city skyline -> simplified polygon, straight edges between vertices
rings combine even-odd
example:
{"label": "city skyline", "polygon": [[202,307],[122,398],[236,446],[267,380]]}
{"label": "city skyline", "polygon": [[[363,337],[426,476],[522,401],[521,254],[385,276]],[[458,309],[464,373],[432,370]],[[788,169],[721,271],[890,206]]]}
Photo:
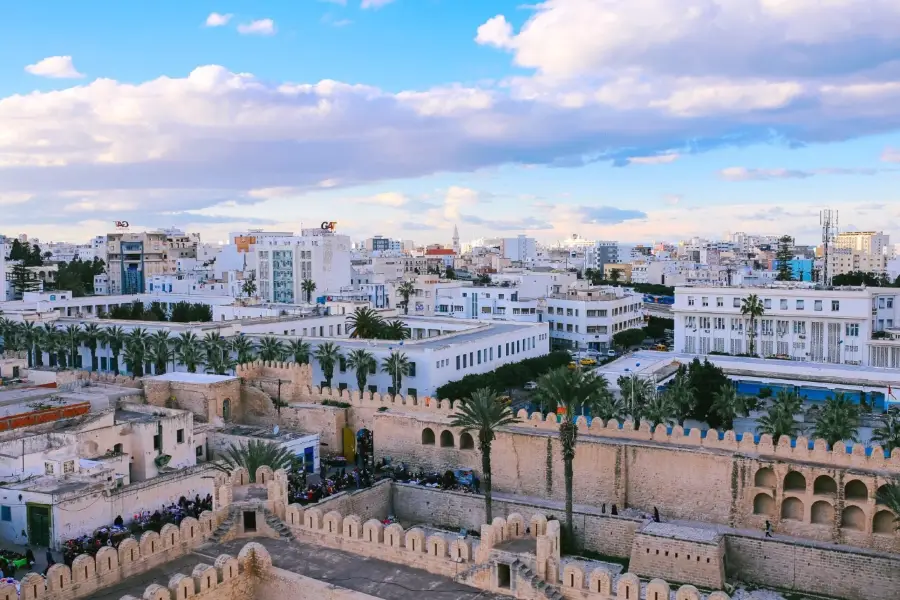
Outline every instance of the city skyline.
{"label": "city skyline", "polygon": [[218,242],[230,231],[252,228],[298,231],[328,219],[356,241],[376,234],[448,245],[455,225],[464,240],[524,233],[546,244],[572,237],[639,242],[704,237],[718,239],[727,231],[794,235],[799,243],[817,243],[819,208],[840,210],[842,230],[877,230],[897,236],[900,155],[900,42],[892,34],[900,23],[900,7],[887,0],[851,0],[827,5],[797,0],[789,7],[764,0],[604,2],[553,0],[526,8],[515,2],[310,1],[304,2],[195,2],[188,8],[164,1],[145,13],[133,7],[73,7],[57,1],[6,8],[0,34],[11,50],[0,56],[0,202],[3,232],[79,243],[113,230],[113,221],[126,220],[137,230],[175,226]]}

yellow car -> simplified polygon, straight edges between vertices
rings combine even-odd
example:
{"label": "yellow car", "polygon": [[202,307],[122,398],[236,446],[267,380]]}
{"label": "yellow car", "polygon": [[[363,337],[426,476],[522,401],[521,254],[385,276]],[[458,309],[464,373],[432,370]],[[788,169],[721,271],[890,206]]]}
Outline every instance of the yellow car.
{"label": "yellow car", "polygon": [[573,361],[568,364],[568,368],[571,370],[574,370],[577,366],[575,362]]}
{"label": "yellow car", "polygon": [[597,360],[590,358],[583,358],[585,359],[581,359],[580,364],[583,366],[593,366],[597,364]]}

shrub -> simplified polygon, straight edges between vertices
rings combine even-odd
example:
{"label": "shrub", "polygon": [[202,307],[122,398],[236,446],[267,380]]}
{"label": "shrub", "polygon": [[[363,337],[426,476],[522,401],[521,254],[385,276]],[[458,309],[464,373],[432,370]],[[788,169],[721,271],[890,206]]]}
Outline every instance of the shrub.
{"label": "shrub", "polygon": [[772,397],[773,393],[772,389],[768,387],[764,387],[759,390],[758,394],[758,398],[762,399],[766,399]]}
{"label": "shrub", "polygon": [[457,381],[449,382],[439,387],[436,391],[436,397],[442,399],[456,399],[469,397],[475,390],[485,387],[491,388],[498,393],[502,393],[510,389],[521,387],[526,382],[535,380],[540,376],[549,371],[566,365],[572,360],[571,355],[566,351],[555,351],[543,356],[526,359],[519,362],[506,364],[490,372],[482,374],[470,374]]}
{"label": "shrub", "polygon": [[351,404],[347,402],[326,399],[321,402],[322,405],[335,407],[342,408],[350,408]]}

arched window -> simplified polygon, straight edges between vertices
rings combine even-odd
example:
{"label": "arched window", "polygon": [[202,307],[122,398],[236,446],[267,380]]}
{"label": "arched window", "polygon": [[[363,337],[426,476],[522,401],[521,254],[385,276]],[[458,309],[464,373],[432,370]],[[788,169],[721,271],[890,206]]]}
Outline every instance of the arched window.
{"label": "arched window", "polygon": [[785,476],[784,483],[784,491],[806,491],[806,479],[800,472],[792,471]]}
{"label": "arched window", "polygon": [[856,480],[852,480],[845,485],[845,498],[852,500],[868,500],[868,488],[862,481]]}
{"label": "arched window", "polygon": [[454,447],[455,445],[453,433],[447,430],[441,431],[440,440],[440,447]]}
{"label": "arched window", "polygon": [[880,510],[875,515],[873,519],[873,533],[884,534],[893,534],[896,528],[895,521],[895,517],[892,512],[885,510]]}
{"label": "arched window", "polygon": [[754,499],[753,508],[753,512],[757,515],[774,516],[775,508],[775,503],[773,497],[767,494],[758,494]]}
{"label": "arched window", "polygon": [[473,438],[471,434],[467,432],[463,432],[460,436],[460,448],[465,450],[470,449],[474,449],[474,442]]}
{"label": "arched window", "polygon": [[230,399],[227,398],[223,400],[222,410],[223,421],[230,421],[231,415],[231,403]]}
{"label": "arched window", "polygon": [[435,435],[433,430],[429,428],[425,428],[422,433],[422,445],[435,445]]}
{"label": "arched window", "polygon": [[814,481],[814,494],[827,495],[835,495],[837,492],[837,485],[835,481],[832,477],[825,475],[817,477]]}
{"label": "arched window", "polygon": [[826,525],[832,525],[834,520],[834,507],[829,503],[821,500],[814,503],[811,508],[811,522],[815,524]]}
{"label": "arched window", "polygon": [[850,506],[843,509],[841,525],[844,528],[859,531],[865,531],[865,515],[862,509],[856,506]]}
{"label": "arched window", "polygon": [[754,482],[755,486],[757,487],[776,488],[776,477],[773,469],[766,467],[758,470],[755,475]]}
{"label": "arched window", "polygon": [[802,521],[804,509],[803,502],[797,498],[793,497],[784,498],[782,505],[781,515],[782,519],[791,520]]}

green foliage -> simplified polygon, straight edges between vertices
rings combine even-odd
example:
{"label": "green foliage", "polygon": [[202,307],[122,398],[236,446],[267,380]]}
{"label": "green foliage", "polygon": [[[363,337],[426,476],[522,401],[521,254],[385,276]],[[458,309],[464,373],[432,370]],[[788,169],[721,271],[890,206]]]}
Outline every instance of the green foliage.
{"label": "green foliage", "polygon": [[668,319],[654,316],[650,316],[644,328],[644,333],[646,337],[657,339],[665,338],[666,330],[674,331],[674,319]]}
{"label": "green foliage", "polygon": [[643,328],[637,328],[635,329],[627,329],[614,334],[612,340],[615,346],[622,349],[628,349],[641,344],[645,338],[645,333]]}
{"label": "green foliage", "polygon": [[779,238],[776,254],[777,267],[776,280],[781,281],[790,281],[794,278],[790,262],[793,258],[793,253],[794,239],[787,235]]}
{"label": "green foliage", "polygon": [[[900,515],[900,479],[879,488],[876,494],[876,502],[887,507],[896,515]],[[900,530],[900,516],[894,518],[898,530]]]}
{"label": "green foliage", "polygon": [[392,340],[405,340],[410,338],[410,331],[406,324],[399,320],[393,320],[384,324],[378,333],[378,337],[381,339]]}
{"label": "green foliage", "polygon": [[696,357],[687,368],[687,383],[693,391],[694,403],[690,416],[698,420],[705,421],[713,428],[721,429],[723,424],[721,416],[716,412],[712,410],[716,394],[721,390],[724,385],[731,385],[731,382],[725,374],[723,370],[707,360],[701,362]]}
{"label": "green foliage", "polygon": [[469,397],[478,389],[487,387],[499,393],[521,387],[525,382],[535,381],[542,375],[553,369],[566,366],[572,360],[570,354],[564,351],[557,351],[540,357],[530,358],[519,362],[506,364],[490,372],[482,374],[470,374],[457,381],[448,382],[436,389],[436,397],[444,399],[455,399]]}
{"label": "green foliage", "polygon": [[212,308],[208,305],[200,303],[190,303],[182,301],[172,306],[171,313],[169,320],[172,322],[188,323],[193,322],[211,322],[213,317],[212,312]]}
{"label": "green foliage", "polygon": [[617,287],[629,287],[642,294],[665,296],[674,296],[674,287],[655,284],[629,283],[615,282],[604,279],[602,271],[591,269],[585,269],[584,278],[590,281],[592,285],[611,285]]}
{"label": "green foliage", "polygon": [[307,302],[311,304],[312,294],[316,289],[316,284],[313,280],[309,279],[304,279],[301,283],[301,289],[306,296]]}
{"label": "green foliage", "polygon": [[814,437],[826,440],[831,447],[843,440],[858,442],[858,430],[860,419],[860,407],[842,392],[835,392],[832,397],[828,398],[821,410],[814,429]]}
{"label": "green foliage", "polygon": [[756,294],[751,294],[741,300],[741,314],[749,318],[749,322],[748,336],[749,344],[748,353],[752,356],[756,355],[755,349],[756,331],[756,322],[764,313],[764,307],[762,302]]}
{"label": "green foliage", "polygon": [[653,382],[636,374],[629,375],[631,376],[622,375],[617,380],[617,385],[620,389],[620,393],[623,400],[626,418],[630,418],[634,423],[635,427],[638,427],[644,415],[646,407],[655,394],[654,386]]}
{"label": "green foliage", "polygon": [[773,393],[772,388],[766,387],[761,387],[758,393],[758,398],[763,399],[767,399],[772,397]]}
{"label": "green foliage", "polygon": [[392,386],[395,394],[399,394],[401,390],[403,376],[409,376],[411,372],[411,365],[406,354],[398,351],[393,351],[382,365],[382,372],[389,374],[392,380]]}
{"label": "green foliage", "polygon": [[221,459],[221,464],[216,466],[222,470],[229,473],[238,467],[245,467],[249,473],[249,479],[251,483],[255,482],[256,472],[259,467],[267,466],[275,470],[282,468],[287,468],[291,465],[292,457],[290,450],[276,444],[257,440],[251,440],[245,445],[239,445],[232,444]]}
{"label": "green foliage", "polygon": [[237,362],[240,364],[245,364],[251,362],[255,359],[255,348],[252,340],[242,335],[238,335],[230,340],[231,350],[237,354]]}
{"label": "green foliage", "polygon": [[130,320],[162,322],[166,321],[183,323],[196,322],[212,322],[212,308],[208,305],[200,303],[190,303],[182,301],[173,305],[168,315],[160,302],[152,302],[149,306],[145,306],[142,301],[136,299],[133,303],[113,307],[107,315],[107,318],[119,320]]}
{"label": "green foliage", "polygon": [[900,287],[900,276],[892,283],[885,273],[879,274],[871,272],[854,271],[852,272],[836,275],[832,279],[832,285],[837,286],[859,286],[863,285],[871,287]]}
{"label": "green foliage", "polygon": [[177,362],[185,366],[190,373],[196,373],[197,366],[203,361],[204,352],[202,343],[198,337],[193,332],[184,332],[178,336],[173,343],[175,350],[175,357]]}
{"label": "green foliage", "polygon": [[871,439],[882,446],[887,451],[893,453],[895,450],[900,449],[900,408],[892,407],[882,418],[881,424],[873,430]]}
{"label": "green foliage", "polygon": [[347,329],[351,338],[372,339],[379,337],[379,334],[384,326],[384,321],[380,315],[374,310],[368,307],[359,307],[347,318]]}
{"label": "green foliage", "polygon": [[321,400],[321,405],[342,408],[349,408],[352,406],[349,402],[339,401],[329,399]]}
{"label": "green foliage", "polygon": [[355,349],[350,352],[347,357],[347,366],[354,370],[360,395],[365,392],[368,375],[377,368],[377,362],[375,358],[371,353],[364,349]]}
{"label": "green foliage", "polygon": [[53,285],[53,289],[72,291],[73,297],[81,297],[85,295],[94,293],[94,277],[105,272],[105,264],[100,258],[95,258],[91,261],[83,261],[76,257],[71,262],[58,262],[56,281]]}
{"label": "green foliage", "polygon": [[39,291],[41,285],[36,275],[32,272],[22,263],[12,265],[8,278],[9,284],[13,291],[16,298],[21,298],[25,292]]}
{"label": "green foliage", "polygon": [[263,361],[271,362],[283,361],[286,355],[286,349],[283,343],[277,338],[270,336],[266,336],[260,339],[259,352],[259,359]]}
{"label": "green foliage", "polygon": [[334,372],[334,368],[341,356],[339,348],[334,342],[324,342],[317,347],[313,355],[319,363],[324,375],[327,387],[331,388]]}
{"label": "green foliage", "polygon": [[292,356],[295,363],[300,364],[309,364],[311,349],[311,345],[301,338],[289,342],[287,349],[287,353]]}
{"label": "green foliage", "polygon": [[241,287],[242,293],[248,297],[256,296],[257,288],[255,274],[251,273],[244,281]]}
{"label": "green foliage", "polygon": [[713,396],[713,402],[711,406],[711,414],[715,415],[721,425],[721,429],[730,430],[734,428],[734,419],[740,415],[747,416],[749,413],[749,405],[746,399],[738,395],[734,386],[731,382],[721,384],[720,388]]}
{"label": "green foliage", "polygon": [[28,243],[23,243],[17,239],[14,239],[10,247],[10,252],[6,258],[11,261],[22,261],[26,267],[43,265],[43,257],[38,245],[33,245],[29,247]]}
{"label": "green foliage", "polygon": [[767,414],[759,418],[757,432],[761,434],[768,434],[772,436],[774,442],[777,443],[782,436],[796,437],[799,430],[799,425],[795,420],[795,415],[800,412],[802,405],[802,400],[797,393],[783,390],[778,393],[773,404],[769,408]]}
{"label": "green foliage", "polygon": [[409,298],[415,291],[415,284],[411,281],[404,281],[397,287],[396,292],[402,299],[401,305],[404,307],[404,314],[408,314],[409,302]]}

